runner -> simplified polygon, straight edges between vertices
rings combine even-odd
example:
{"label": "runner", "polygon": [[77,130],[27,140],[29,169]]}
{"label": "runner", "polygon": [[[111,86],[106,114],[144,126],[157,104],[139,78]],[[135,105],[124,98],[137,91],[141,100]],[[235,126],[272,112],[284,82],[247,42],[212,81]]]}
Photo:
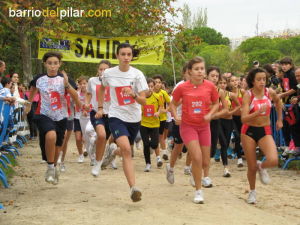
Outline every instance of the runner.
{"label": "runner", "polygon": [[[95,164],[92,169],[91,174],[94,176],[99,176],[103,162],[103,157],[105,150],[106,143],[111,133],[109,127],[108,115],[110,103],[110,94],[109,87],[105,87],[105,92],[104,103],[101,103],[101,105],[98,105],[99,97],[98,98],[99,91],[103,86],[103,72],[107,69],[111,67],[111,63],[107,60],[102,60],[99,64],[97,77],[93,77],[89,79],[88,84],[86,99],[85,106],[84,106],[87,111],[90,111],[90,102],[92,107],[90,114],[90,120],[97,134],[96,145],[96,163],[93,163],[93,156],[92,150],[94,143],[93,144],[94,139],[89,140],[89,147],[88,147],[91,159],[91,165]],[[101,117],[97,117],[96,115],[99,108],[101,108],[103,113]],[[116,149],[116,145],[113,143],[109,148]]]}
{"label": "runner", "polygon": [[[204,59],[200,57],[196,57],[188,62],[188,70],[190,74],[190,80],[177,87],[173,93],[173,99],[170,106],[172,112],[175,120],[180,126],[180,135],[188,150],[192,160],[192,172],[195,182],[195,186],[196,190],[194,200],[195,203],[204,203],[203,193],[201,187],[202,168],[208,166],[210,159],[210,147],[211,143],[210,136],[211,136],[209,123],[213,114],[218,110],[218,93],[214,85],[210,81],[204,80],[205,72],[205,66]],[[177,115],[176,109],[180,104],[182,100],[182,115],[181,117]],[[173,173],[172,169],[167,164],[167,177]]]}
{"label": "runner", "polygon": [[[241,137],[242,143],[246,158],[248,167],[248,172],[247,174],[250,187],[250,191],[247,202],[250,204],[256,203],[256,193],[255,189],[256,177],[256,172],[259,172],[261,182],[264,184],[270,183],[270,179],[268,174],[266,168],[274,167],[278,165],[278,160],[277,149],[272,136],[270,122],[271,101],[273,101],[276,107],[277,115],[276,130],[282,128],[282,105],[280,99],[273,90],[265,87],[267,76],[265,71],[261,68],[255,68],[250,71],[247,77],[247,83],[250,90],[244,93],[241,118],[243,124],[241,132],[242,133]],[[266,157],[266,161],[262,162],[256,160],[256,148],[258,145]]]}
{"label": "runner", "polygon": [[[111,101],[108,114],[109,118],[109,126],[113,136],[117,144],[121,149],[123,168],[128,183],[130,187],[130,196],[133,202],[140,201],[142,193],[135,185],[134,165],[133,164],[131,154],[131,144],[132,146],[140,126],[141,116],[141,106],[138,104],[145,105],[146,103],[145,92],[148,88],[146,80],[143,73],[139,70],[129,65],[133,57],[133,47],[127,43],[123,43],[118,46],[116,54],[119,64],[118,66],[105,70],[102,80],[102,85],[99,92],[98,99],[98,110],[96,118],[102,118],[105,112],[104,109],[104,99],[105,89],[109,86]],[[108,157],[114,157],[114,153],[112,150]]]}
{"label": "runner", "polygon": [[[59,171],[56,166],[57,161],[61,147],[63,143],[67,120],[67,109],[65,95],[66,92],[70,93],[80,108],[80,103],[78,99],[77,94],[73,87],[69,83],[67,74],[64,71],[62,76],[58,71],[61,64],[62,54],[55,52],[47,52],[43,57],[44,66],[46,67],[47,73],[35,77],[31,83],[30,95],[28,101],[32,102],[34,96],[39,90],[41,98],[40,114],[36,116],[38,123],[37,123],[40,134],[45,141],[45,147],[47,158],[48,168],[45,177],[46,182],[56,184],[58,183],[59,175]],[[30,106],[26,108],[27,114],[30,110]]]}

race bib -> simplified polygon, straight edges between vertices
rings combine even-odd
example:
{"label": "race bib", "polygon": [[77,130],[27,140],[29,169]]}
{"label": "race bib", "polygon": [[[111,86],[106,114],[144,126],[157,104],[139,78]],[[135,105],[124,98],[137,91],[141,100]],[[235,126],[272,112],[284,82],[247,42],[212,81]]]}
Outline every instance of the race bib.
{"label": "race bib", "polygon": [[118,102],[118,103],[120,106],[133,104],[135,101],[132,96],[123,94],[122,92],[123,88],[127,87],[131,88],[131,86],[124,86],[122,87],[116,87],[115,90]]}
{"label": "race bib", "polygon": [[155,112],[154,105],[144,105],[143,108],[144,109],[143,112],[145,117],[153,117]]}
{"label": "race bib", "polygon": [[259,99],[261,100],[257,100],[253,101],[254,107],[254,111],[258,111],[263,105],[267,105],[267,110],[264,112],[260,113],[260,116],[263,116],[270,115],[271,106],[270,108],[269,104],[268,99]]}
{"label": "race bib", "polygon": [[[108,86],[106,88],[105,86],[104,100],[105,102],[109,102],[110,100],[110,90]],[[96,85],[96,99],[98,102],[98,96],[101,85]]]}
{"label": "race bib", "polygon": [[203,97],[197,96],[189,96],[188,101],[188,112],[189,116],[194,117],[201,118],[205,115],[203,115],[204,104]]}
{"label": "race bib", "polygon": [[51,92],[50,95],[50,102],[51,110],[55,111],[61,109],[62,107],[62,105],[60,99],[60,95],[59,93],[54,91],[55,92]]}
{"label": "race bib", "polygon": [[289,82],[289,78],[283,78],[283,87],[285,91],[289,91],[290,89]]}

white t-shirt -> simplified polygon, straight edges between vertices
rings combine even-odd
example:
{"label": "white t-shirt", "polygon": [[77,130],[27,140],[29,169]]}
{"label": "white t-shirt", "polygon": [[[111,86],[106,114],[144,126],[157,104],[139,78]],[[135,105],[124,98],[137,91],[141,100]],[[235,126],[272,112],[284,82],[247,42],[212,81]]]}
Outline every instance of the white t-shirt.
{"label": "white t-shirt", "polygon": [[50,118],[54,121],[59,121],[65,118],[67,118],[68,114],[67,113],[67,105],[65,95],[64,78],[58,75],[56,76],[41,75],[34,78],[32,85],[37,88],[39,89],[40,94],[41,98],[41,102],[40,113]]}
{"label": "white t-shirt", "polygon": [[[182,113],[182,104],[180,104],[177,108],[176,112],[177,110],[177,116],[181,117]],[[173,88],[173,93],[174,91],[177,87],[185,82],[183,79],[182,81],[181,81],[175,85],[174,90]]]}
{"label": "white t-shirt", "polygon": [[[98,111],[98,93],[100,88],[102,84],[101,78],[97,77],[93,77],[89,79],[88,83],[87,92],[91,94],[92,95],[91,102],[93,110]],[[103,106],[103,112],[104,114],[108,114],[110,103],[110,96],[109,87],[106,87],[105,90],[105,94]]]}
{"label": "white t-shirt", "polygon": [[111,103],[109,109],[109,114],[108,112],[109,117],[115,117],[125,122],[131,122],[135,123],[141,121],[141,106],[130,96],[125,96],[122,94],[122,90],[124,87],[128,87],[132,88],[134,92],[138,93],[142,91],[148,90],[148,86],[144,75],[141,71],[135,68],[130,66],[128,71],[124,72],[120,71],[118,66],[111,68],[104,71],[102,82],[104,86],[110,86],[110,93]]}
{"label": "white t-shirt", "polygon": [[[74,118],[76,119],[80,119],[81,116],[83,116],[82,111],[82,109],[78,109],[78,108],[75,104],[75,114]],[[82,104],[85,104],[85,97],[86,97],[85,93],[80,92],[82,91],[77,91],[78,96],[79,100]]]}

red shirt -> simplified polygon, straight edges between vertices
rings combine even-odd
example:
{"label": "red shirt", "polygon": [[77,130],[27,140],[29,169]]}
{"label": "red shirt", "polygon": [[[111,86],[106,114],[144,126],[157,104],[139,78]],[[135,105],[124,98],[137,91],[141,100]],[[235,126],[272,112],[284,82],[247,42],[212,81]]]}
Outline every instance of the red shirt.
{"label": "red shirt", "polygon": [[198,126],[202,126],[208,123],[204,121],[204,117],[210,110],[212,102],[216,102],[218,100],[219,96],[214,84],[208,80],[204,80],[202,84],[198,85],[195,85],[188,81],[180,85],[174,90],[173,95],[173,99],[178,102],[182,98],[182,122],[189,125]]}

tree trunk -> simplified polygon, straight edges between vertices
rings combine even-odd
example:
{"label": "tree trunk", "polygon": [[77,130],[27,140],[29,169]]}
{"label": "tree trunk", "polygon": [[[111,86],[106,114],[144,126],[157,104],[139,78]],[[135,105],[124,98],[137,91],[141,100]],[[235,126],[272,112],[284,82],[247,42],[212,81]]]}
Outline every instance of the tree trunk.
{"label": "tree trunk", "polygon": [[27,86],[32,79],[32,69],[31,52],[30,37],[26,31],[22,32],[22,30],[19,34],[20,38],[21,50],[22,58],[23,76],[24,74],[23,78],[24,84],[27,84]]}

